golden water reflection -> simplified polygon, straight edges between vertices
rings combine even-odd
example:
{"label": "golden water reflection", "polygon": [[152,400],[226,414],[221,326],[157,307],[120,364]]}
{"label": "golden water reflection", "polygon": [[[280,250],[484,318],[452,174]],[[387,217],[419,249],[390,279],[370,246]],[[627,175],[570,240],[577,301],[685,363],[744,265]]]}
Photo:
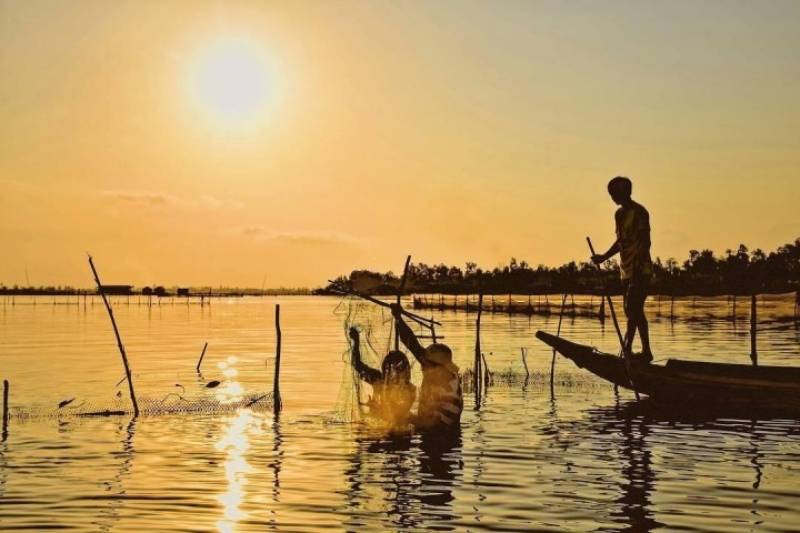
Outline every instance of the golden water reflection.
{"label": "golden water reflection", "polygon": [[216,391],[215,396],[218,401],[223,404],[240,402],[245,392],[245,388],[240,382],[234,379],[240,374],[236,366],[239,360],[236,356],[230,355],[223,361],[217,363],[217,367],[225,379]]}
{"label": "golden water reflection", "polygon": [[218,530],[223,533],[229,533],[235,531],[237,523],[247,517],[247,513],[240,509],[246,493],[247,474],[251,472],[252,468],[247,461],[245,456],[250,446],[250,437],[262,433],[258,426],[258,418],[251,410],[243,409],[231,418],[223,436],[215,445],[216,450],[226,452],[224,468],[227,485],[227,490],[216,498],[223,505],[223,516],[216,524]]}

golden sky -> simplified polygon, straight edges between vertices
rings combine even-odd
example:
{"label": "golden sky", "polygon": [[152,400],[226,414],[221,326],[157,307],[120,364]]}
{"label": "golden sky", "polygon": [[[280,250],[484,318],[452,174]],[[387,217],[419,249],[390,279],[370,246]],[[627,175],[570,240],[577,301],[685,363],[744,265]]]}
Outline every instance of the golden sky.
{"label": "golden sky", "polygon": [[602,248],[611,243],[613,206],[604,190],[607,180],[618,173],[633,177],[635,198],[651,210],[654,256],[684,258],[690,248],[710,247],[720,252],[741,242],[768,250],[800,236],[800,60],[800,2],[445,2],[117,2],[0,1],[0,204],[1,282],[38,284],[92,284],[84,253],[92,252],[107,282],[251,286],[316,285],[355,268],[400,270],[406,253],[417,261],[461,264],[471,260],[490,268],[513,257],[550,265],[586,258],[586,234]]}

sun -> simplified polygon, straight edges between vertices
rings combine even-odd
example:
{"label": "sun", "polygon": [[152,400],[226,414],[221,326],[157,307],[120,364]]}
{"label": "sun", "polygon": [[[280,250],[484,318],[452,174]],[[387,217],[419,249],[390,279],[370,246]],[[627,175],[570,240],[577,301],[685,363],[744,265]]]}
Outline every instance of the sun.
{"label": "sun", "polygon": [[271,67],[267,59],[267,54],[257,43],[243,39],[231,38],[214,41],[198,54],[196,61],[191,65],[188,84],[192,103],[218,126],[231,127],[247,125],[264,119],[267,109],[273,101],[275,84]]}

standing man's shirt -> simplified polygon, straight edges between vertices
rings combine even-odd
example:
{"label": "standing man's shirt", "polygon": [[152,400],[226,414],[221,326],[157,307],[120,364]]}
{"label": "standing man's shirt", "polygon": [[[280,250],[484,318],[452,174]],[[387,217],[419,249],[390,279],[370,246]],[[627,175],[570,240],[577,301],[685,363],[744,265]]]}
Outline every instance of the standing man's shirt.
{"label": "standing man's shirt", "polygon": [[617,241],[619,245],[621,278],[628,281],[636,274],[649,278],[652,274],[652,262],[650,254],[650,233],[649,212],[641,205],[633,201],[629,207],[620,207],[615,214]]}

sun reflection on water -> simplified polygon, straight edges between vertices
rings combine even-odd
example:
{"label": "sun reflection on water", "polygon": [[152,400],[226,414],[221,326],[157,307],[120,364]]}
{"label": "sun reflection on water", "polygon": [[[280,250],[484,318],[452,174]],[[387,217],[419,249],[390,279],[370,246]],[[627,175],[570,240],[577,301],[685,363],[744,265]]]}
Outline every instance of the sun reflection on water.
{"label": "sun reflection on water", "polygon": [[227,357],[225,361],[222,361],[216,364],[222,374],[226,379],[215,392],[216,399],[221,403],[235,403],[242,400],[244,393],[244,389],[240,382],[235,380],[239,373],[235,366],[238,361],[236,356],[231,355]]}
{"label": "sun reflection on water", "polygon": [[216,449],[227,453],[224,465],[227,489],[224,493],[220,494],[217,498],[223,507],[223,516],[216,524],[219,531],[225,533],[235,532],[237,522],[247,518],[247,513],[240,509],[246,493],[245,488],[247,474],[253,470],[246,459],[245,455],[250,446],[250,436],[260,433],[255,415],[249,410],[240,410],[231,420],[223,436],[215,445]]}

